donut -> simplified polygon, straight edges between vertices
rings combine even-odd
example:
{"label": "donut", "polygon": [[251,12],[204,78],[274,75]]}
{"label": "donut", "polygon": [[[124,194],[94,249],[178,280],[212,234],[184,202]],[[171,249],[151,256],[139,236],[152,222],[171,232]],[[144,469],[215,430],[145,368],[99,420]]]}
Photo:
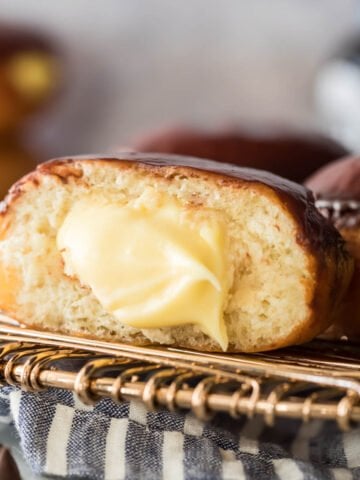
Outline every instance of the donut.
{"label": "donut", "polygon": [[352,273],[352,260],[339,233],[316,209],[311,192],[295,183],[268,173],[217,162],[172,155],[124,153],[107,156],[99,155],[58,159],[44,164],[14,185],[4,203],[0,219],[0,309],[23,324],[39,329],[136,344],[161,344],[207,351],[263,351],[307,341],[326,329],[341,302]]}

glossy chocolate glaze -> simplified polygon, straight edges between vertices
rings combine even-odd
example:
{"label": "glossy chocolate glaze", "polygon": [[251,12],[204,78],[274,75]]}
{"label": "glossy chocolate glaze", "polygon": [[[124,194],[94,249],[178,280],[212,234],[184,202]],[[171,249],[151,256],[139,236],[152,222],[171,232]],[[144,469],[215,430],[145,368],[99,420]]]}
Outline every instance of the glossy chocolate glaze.
{"label": "glossy chocolate glaze", "polygon": [[[214,161],[174,155],[150,154],[144,154],[131,152],[112,155],[86,155],[59,159],[42,164],[37,168],[43,173],[58,174],[59,168],[63,170],[65,175],[68,168],[70,173],[73,163],[80,160],[95,160],[107,162],[120,161],[125,163],[134,162],[141,168],[151,167],[152,171],[167,168],[166,177],[176,173],[176,169],[184,168],[193,172],[202,171],[217,177],[219,182],[235,184],[234,180],[239,181],[239,185],[246,183],[252,184],[257,183],[271,188],[290,211],[296,220],[299,227],[297,237],[297,242],[315,251],[319,254],[327,247],[340,248],[344,243],[340,235],[329,221],[322,216],[315,206],[313,194],[303,186],[265,171],[239,167],[231,164],[227,164]],[[170,171],[173,166],[175,171]]]}
{"label": "glossy chocolate glaze", "polygon": [[266,170],[294,181],[301,182],[314,171],[324,165],[348,153],[344,147],[329,138],[319,135],[290,132],[283,129],[272,130],[248,131],[239,129],[209,130],[201,130],[192,128],[170,127],[144,134],[130,143],[136,152],[154,152],[194,156],[200,158],[205,158],[227,163],[232,163],[239,166]]}

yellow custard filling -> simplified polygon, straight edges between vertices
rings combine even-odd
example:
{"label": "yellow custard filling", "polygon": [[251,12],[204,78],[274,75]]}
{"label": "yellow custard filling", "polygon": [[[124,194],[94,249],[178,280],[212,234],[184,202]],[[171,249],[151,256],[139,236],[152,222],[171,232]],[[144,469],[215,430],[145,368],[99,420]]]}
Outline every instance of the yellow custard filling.
{"label": "yellow custard filling", "polygon": [[224,306],[229,288],[226,260],[225,229],[219,213],[211,209],[185,207],[167,196],[158,196],[156,201],[148,202],[146,192],[142,197],[126,204],[102,203],[98,198],[90,197],[79,201],[71,208],[58,232],[57,245],[63,256],[66,274],[76,276],[82,284],[88,286],[106,311],[125,324],[141,329],[169,327],[191,324],[196,325],[226,350],[228,341],[223,315]]}

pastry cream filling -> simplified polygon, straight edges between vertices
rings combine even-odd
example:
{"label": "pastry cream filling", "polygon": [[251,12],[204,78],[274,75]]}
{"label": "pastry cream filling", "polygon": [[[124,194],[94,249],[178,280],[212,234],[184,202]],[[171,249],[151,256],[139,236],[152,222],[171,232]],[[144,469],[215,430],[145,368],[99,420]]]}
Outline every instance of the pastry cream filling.
{"label": "pastry cream filling", "polygon": [[225,253],[225,240],[223,224],[217,212],[212,209],[183,207],[176,201],[164,196],[149,200],[145,191],[143,196],[127,204],[103,203],[97,198],[90,197],[77,202],[68,213],[58,233],[57,245],[63,256],[66,274],[77,276],[82,284],[89,286],[105,310],[125,324],[142,329],[169,327],[194,324],[216,341],[225,351],[229,342],[223,317],[224,304],[229,289]]}

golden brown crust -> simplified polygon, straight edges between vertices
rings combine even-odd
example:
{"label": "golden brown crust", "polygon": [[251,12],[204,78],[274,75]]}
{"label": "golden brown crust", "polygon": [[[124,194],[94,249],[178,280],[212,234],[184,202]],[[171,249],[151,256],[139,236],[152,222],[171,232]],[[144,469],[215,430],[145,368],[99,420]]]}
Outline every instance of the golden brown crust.
{"label": "golden brown crust", "polygon": [[[338,306],[352,275],[352,261],[339,234],[316,210],[310,192],[301,186],[264,172],[238,168],[233,166],[173,156],[159,156],[159,158],[140,154],[121,154],[119,158],[102,156],[97,158],[81,157],[57,160],[40,165],[36,171],[25,177],[12,187],[0,216],[0,230],[5,237],[11,223],[13,209],[27,190],[36,189],[45,175],[51,175],[62,183],[82,183],[82,165],[95,162],[99,165],[108,164],[122,169],[133,168],[144,170],[149,174],[167,179],[170,182],[174,176],[186,175],[195,178],[200,176],[220,185],[225,184],[235,188],[253,188],[270,197],[275,198],[282,208],[291,214],[298,228],[297,241],[307,254],[308,261],[314,284],[307,285],[309,316],[303,323],[299,325],[285,338],[272,340],[266,345],[261,345],[261,350],[269,350],[309,340],[322,331],[328,326]],[[16,292],[21,288],[18,272],[9,272],[0,265],[0,308],[17,318]],[[133,343],[144,345],[150,342],[140,333]],[[215,344],[211,342],[197,346],[205,350],[216,350]],[[18,319],[30,326],[28,320]],[[180,343],[179,346],[189,347]]]}

